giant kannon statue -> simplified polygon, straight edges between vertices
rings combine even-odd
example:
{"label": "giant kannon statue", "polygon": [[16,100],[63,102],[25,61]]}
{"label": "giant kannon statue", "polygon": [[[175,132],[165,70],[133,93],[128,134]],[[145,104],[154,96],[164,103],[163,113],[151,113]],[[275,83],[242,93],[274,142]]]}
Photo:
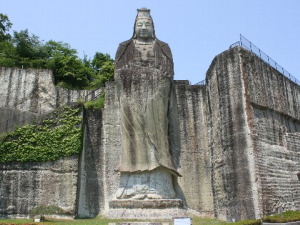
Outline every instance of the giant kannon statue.
{"label": "giant kannon statue", "polygon": [[178,146],[176,133],[172,119],[176,106],[173,87],[173,76],[174,76],[172,55],[169,46],[156,38],[153,21],[150,15],[150,9],[142,8],[138,10],[134,26],[134,33],[131,39],[120,44],[115,59],[115,79],[118,91],[118,95],[121,111],[121,126],[122,138],[121,161],[118,169],[121,173],[119,189],[116,194],[116,198],[121,199],[169,199],[176,198],[176,194],[174,190],[174,182],[179,175],[177,170],[178,152],[176,153]]}

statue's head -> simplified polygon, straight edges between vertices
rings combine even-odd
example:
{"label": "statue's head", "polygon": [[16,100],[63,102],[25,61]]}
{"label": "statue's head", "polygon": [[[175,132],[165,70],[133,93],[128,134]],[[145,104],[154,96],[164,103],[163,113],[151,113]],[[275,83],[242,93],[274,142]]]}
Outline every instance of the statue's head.
{"label": "statue's head", "polygon": [[133,38],[135,38],[146,41],[151,40],[155,38],[155,34],[153,21],[150,14],[150,9],[144,8],[140,8],[142,9],[138,9],[137,12],[138,13],[135,22],[134,29],[134,33]]}

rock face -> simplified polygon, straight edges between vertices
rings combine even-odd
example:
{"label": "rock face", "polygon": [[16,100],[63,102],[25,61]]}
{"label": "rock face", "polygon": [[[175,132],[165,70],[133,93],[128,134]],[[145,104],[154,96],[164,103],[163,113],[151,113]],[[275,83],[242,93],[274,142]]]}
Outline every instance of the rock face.
{"label": "rock face", "polygon": [[207,76],[207,86],[209,114],[209,148],[211,152],[212,168],[212,186],[214,195],[214,208],[216,216],[227,220],[259,217],[273,213],[281,206],[286,210],[299,210],[299,181],[296,174],[300,171],[299,152],[299,131],[300,87],[289,80],[277,71],[249,52],[241,48],[234,48],[217,56],[208,71]]}
{"label": "rock face", "polygon": [[[300,87],[251,53],[238,46],[216,56],[207,72],[206,85],[189,85],[187,81],[174,81],[174,87],[177,100],[177,111],[180,151],[176,157],[179,168],[178,172],[183,176],[174,180],[175,191],[187,213],[189,209],[201,215],[212,216],[226,220],[252,218],[257,218],[277,212],[280,206],[285,210],[300,210]],[[131,212],[139,211],[140,215],[147,216],[144,209],[135,209],[136,205],[129,201],[113,201],[120,181],[120,173],[118,169],[120,161],[122,140],[121,129],[121,109],[115,82],[109,82],[105,89],[106,97],[104,110],[84,111],[84,148],[79,158],[62,159],[56,162],[32,164],[0,164],[0,215],[8,215],[27,214],[30,209],[41,204],[54,204],[66,209],[81,217],[93,217],[100,214],[112,217],[116,214],[130,217]],[[8,111],[22,112],[25,118],[39,113],[39,103],[44,102],[39,98],[30,100],[14,92],[26,89],[24,96],[33,96],[33,90],[41,90],[43,85],[29,80],[17,83],[15,80],[0,90],[1,115],[17,119]],[[52,91],[49,78],[48,90],[50,94],[55,96],[38,95],[50,102],[40,108],[46,109],[57,107],[89,94],[77,91],[68,91],[56,88]],[[184,215],[174,202],[165,201],[167,207],[174,207],[173,212],[166,208],[156,211],[150,205],[146,205],[149,215],[171,217],[175,215]],[[31,73],[38,74],[46,71],[32,71],[2,68],[0,76],[1,84],[11,74],[17,77],[35,77]],[[119,206],[127,205],[132,209],[120,210]],[[20,88],[12,88],[18,84]],[[33,89],[34,83],[38,88]],[[21,103],[14,106],[14,102]]]}
{"label": "rock face", "polygon": [[78,197],[77,215],[78,217],[87,218],[96,217],[99,213],[101,208],[103,208],[104,200],[104,183],[103,168],[104,160],[103,153],[101,148],[102,142],[102,114],[101,110],[85,110],[84,113],[83,129],[84,133],[83,146],[83,150],[80,159],[79,166],[80,170],[79,177],[78,190],[77,199]]}
{"label": "rock face", "polygon": [[72,214],[75,213],[77,187],[78,161],[77,156],[66,158],[64,158],[54,162],[38,163],[18,163],[0,164],[0,217],[17,216],[27,216],[33,207],[44,205],[55,205],[60,207]]}
{"label": "rock face", "polygon": [[80,101],[92,100],[102,92],[102,88],[94,91],[80,90],[68,90],[54,86],[52,71],[45,69],[26,69],[0,67],[0,81],[1,85],[0,94],[0,133],[13,130],[16,126],[20,126],[31,122],[35,119],[38,119],[57,108]]}
{"label": "rock face", "polygon": [[208,119],[209,117],[208,112],[206,87],[201,85],[189,85],[188,81],[175,81],[178,106],[178,115],[180,123],[180,138],[181,142],[180,163],[181,172],[183,176],[178,179],[180,188],[181,198],[185,200],[186,207],[197,211],[206,216],[213,216],[214,214],[212,184],[211,152],[209,151],[208,140]]}
{"label": "rock face", "polygon": [[300,167],[300,86],[292,82],[273,68],[268,66],[250,54],[244,51],[242,60],[244,64],[242,68],[243,74],[248,79],[245,81],[246,95],[249,109],[248,114],[249,125],[253,142],[253,151],[255,159],[255,171],[257,178],[258,194],[259,204],[264,215],[278,212],[279,206],[286,210],[300,210],[300,176],[299,178]]}

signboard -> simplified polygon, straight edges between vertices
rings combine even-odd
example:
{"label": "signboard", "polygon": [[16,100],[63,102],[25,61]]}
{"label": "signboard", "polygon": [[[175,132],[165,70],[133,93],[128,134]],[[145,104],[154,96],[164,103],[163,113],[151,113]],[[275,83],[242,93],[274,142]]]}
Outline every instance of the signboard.
{"label": "signboard", "polygon": [[174,218],[174,225],[191,225],[191,218],[187,217],[184,217],[180,218]]}

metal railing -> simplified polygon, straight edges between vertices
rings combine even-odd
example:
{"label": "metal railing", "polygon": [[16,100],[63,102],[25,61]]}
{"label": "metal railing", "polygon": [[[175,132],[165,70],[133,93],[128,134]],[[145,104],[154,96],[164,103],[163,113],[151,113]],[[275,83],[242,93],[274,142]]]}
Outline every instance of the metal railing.
{"label": "metal railing", "polygon": [[237,42],[231,45],[230,48],[232,48],[238,46],[242,47],[247,50],[253,53],[259,57],[261,59],[267,63],[285,76],[292,81],[297,84],[300,85],[300,81],[298,80],[294,77],[286,70],[282,67],[265,53],[256,46],[242,35],[240,35],[240,41]]}
{"label": "metal railing", "polygon": [[206,80],[202,80],[202,81],[196,83],[195,85],[206,85]]}

